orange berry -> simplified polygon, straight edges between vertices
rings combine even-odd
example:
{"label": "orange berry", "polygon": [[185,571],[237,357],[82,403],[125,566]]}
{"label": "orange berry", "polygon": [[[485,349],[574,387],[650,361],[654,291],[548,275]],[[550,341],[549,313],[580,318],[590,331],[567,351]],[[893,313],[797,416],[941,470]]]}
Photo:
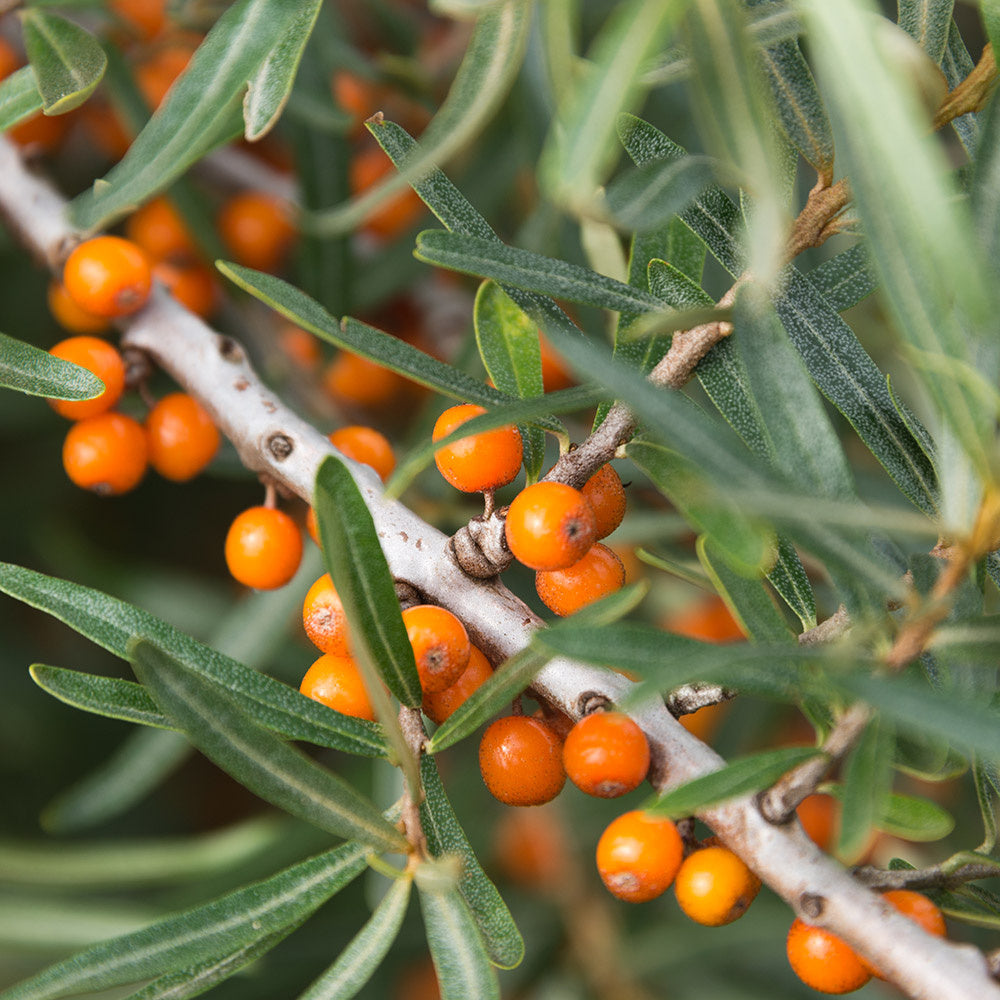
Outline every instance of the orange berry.
{"label": "orange berry", "polygon": [[422,689],[425,693],[442,691],[458,680],[467,667],[471,656],[471,644],[465,627],[455,615],[441,607],[430,605],[418,605],[405,609],[402,613],[403,620],[414,655]]}
{"label": "orange berry", "polygon": [[176,257],[191,258],[199,256],[198,247],[181,216],[166,197],[160,196],[151,200],[131,214],[125,221],[126,237],[142,248],[154,262]]}
{"label": "orange berry", "polygon": [[329,574],[325,574],[314,582],[308,591],[304,600],[302,612],[304,628],[309,639],[320,651],[342,657],[351,655],[347,632],[348,626],[343,606]]}
{"label": "orange berry", "polygon": [[[68,126],[67,116],[47,116],[39,112],[33,116],[21,122],[8,130],[8,135],[22,147],[38,146],[44,152],[52,152],[61,140]],[[24,61],[13,47],[5,40],[0,40],[0,79],[4,79],[22,66]]]}
{"label": "orange berry", "polygon": [[839,801],[831,795],[823,793],[814,793],[807,796],[795,810],[806,835],[823,851],[830,851],[838,831],[840,806]]}
{"label": "orange berry", "polygon": [[375,470],[384,483],[395,469],[395,456],[390,442],[378,431],[370,427],[354,425],[340,428],[330,433],[329,439],[336,448],[348,457]]}
{"label": "orange berry", "polygon": [[454,683],[439,692],[424,693],[422,708],[424,713],[439,726],[462,705],[471,695],[476,690],[492,676],[493,670],[489,661],[479,648],[472,644],[468,666]]}
{"label": "orange berry", "polygon": [[167,45],[160,47],[141,64],[135,70],[136,82],[150,108],[157,109],[178,77],[185,71],[197,45],[195,41],[176,40]]}
{"label": "orange berry", "polygon": [[296,364],[303,368],[310,369],[318,365],[322,358],[322,353],[318,339],[307,331],[290,323],[283,325],[278,334],[280,346],[286,355]]}
{"label": "orange berry", "polygon": [[380,109],[385,89],[375,82],[348,71],[338,70],[332,75],[331,88],[334,98],[341,108],[353,118],[351,129],[352,134],[360,134],[362,123]]}
{"label": "orange berry", "polygon": [[109,8],[136,33],[145,40],[151,39],[163,31],[166,25],[165,0],[111,0]]}
{"label": "orange berry", "polygon": [[722,845],[705,847],[694,852],[682,863],[675,880],[675,894],[680,907],[686,915],[696,922],[708,926],[721,926],[732,922],[742,916],[759,892],[761,883],[740,858]]}
{"label": "orange berry", "polygon": [[78,421],[70,428],[63,445],[63,465],[70,479],[77,485],[104,496],[122,494],[134,488],[141,480],[147,467],[147,446],[145,434],[140,424],[132,418],[117,412],[112,411]]}
{"label": "orange berry", "polygon": [[582,487],[581,492],[590,503],[595,514],[596,530],[596,538],[601,539],[615,531],[624,518],[626,507],[625,491],[620,478],[612,466],[607,463],[597,470]]}
{"label": "orange berry", "polygon": [[567,837],[554,806],[542,806],[534,809],[505,811],[496,826],[494,834],[494,853],[498,866],[511,881],[534,891],[556,888],[564,884],[569,876],[567,860],[571,850]]}
{"label": "orange berry", "polygon": [[219,286],[213,270],[200,262],[188,261],[160,261],[153,266],[153,275],[156,280],[163,284],[173,297],[190,312],[204,319],[212,315],[218,306]]}
{"label": "orange berry", "polygon": [[570,387],[576,383],[573,376],[565,366],[561,358],[545,337],[540,335],[539,341],[543,387],[545,393],[549,393]]}
{"label": "orange berry", "polygon": [[543,603],[558,616],[568,616],[591,603],[616,591],[624,585],[624,567],[617,555],[606,546],[596,542],[579,561],[564,569],[536,572],[536,590]]}
{"label": "orange berry", "polygon": [[0,37],[0,79],[4,79],[15,71],[21,66],[22,62],[16,51],[11,44],[4,39]]}
{"label": "orange berry", "polygon": [[317,521],[314,508],[309,507],[306,514],[305,521],[305,526],[310,537],[317,546],[321,545]]}
{"label": "orange berry", "polygon": [[121,317],[135,312],[144,306],[150,294],[152,279],[150,264],[143,250],[131,241],[113,236],[99,236],[83,242],[72,251],[64,265],[63,282],[68,293],[81,308],[95,315],[110,318]]}
{"label": "orange berry", "polygon": [[627,902],[644,902],[660,896],[673,882],[682,860],[683,843],[674,823],[669,819],[656,816],[640,810],[633,810],[618,817],[607,827],[599,840],[596,851],[597,868],[605,885],[612,894]]}
{"label": "orange berry", "polygon": [[295,240],[296,231],[281,200],[261,192],[249,191],[234,196],[223,207],[218,218],[220,236],[238,264],[263,271],[275,271],[282,265]]}
{"label": "orange berry", "polygon": [[364,357],[348,352],[341,352],[326,368],[323,374],[323,384],[327,391],[339,401],[366,408],[378,406],[399,398],[399,394],[411,384],[401,375]]}
{"label": "orange berry", "polygon": [[716,595],[706,595],[695,603],[665,616],[660,623],[662,628],[673,633],[704,641],[721,643],[746,639],[741,627],[720,597]]}
{"label": "orange berry", "polygon": [[[508,425],[461,439],[435,452],[435,462],[440,472],[451,485],[464,492],[477,492],[498,488],[511,482],[519,474],[522,458],[522,442],[516,427]],[[468,421],[487,412],[484,408],[471,404],[461,404],[445,410],[438,418],[433,429],[432,439],[437,442]]]}
{"label": "orange berry", "polygon": [[88,312],[80,307],[70,296],[61,282],[54,280],[48,286],[47,300],[50,311],[59,324],[69,331],[78,334],[97,334],[106,331],[110,325],[107,319]]}
{"label": "orange berry", "polygon": [[832,994],[844,994],[859,989],[871,978],[855,952],[844,941],[827,931],[796,919],[791,926],[786,943],[788,959],[792,969],[801,981],[817,991]]}
{"label": "orange berry", "polygon": [[[424,206],[418,195],[409,187],[393,196],[365,220],[364,228],[383,239],[391,239],[412,228],[423,212]],[[350,186],[353,194],[359,195],[371,188],[388,175],[395,172],[392,163],[379,147],[368,147],[353,158],[350,167]]]}
{"label": "orange berry", "polygon": [[302,540],[300,531],[293,520],[281,510],[260,506],[246,509],[234,519],[225,541],[225,559],[231,575],[242,584],[260,590],[276,589],[288,583],[297,571],[302,555]]}
{"label": "orange berry", "polygon": [[53,409],[62,416],[72,420],[78,420],[96,416],[110,410],[117,402],[124,391],[126,375],[124,361],[115,347],[107,341],[91,336],[76,336],[61,341],[51,348],[49,353],[58,358],[75,363],[89,370],[104,382],[105,388],[101,395],[89,400],[48,400]]}
{"label": "orange berry", "polygon": [[343,714],[374,721],[376,716],[360,670],[354,660],[348,656],[325,654],[314,662],[305,675],[300,686],[301,693]]}
{"label": "orange berry", "polygon": [[581,790],[596,797],[614,798],[633,790],[643,781],[649,768],[650,754],[648,742],[640,727],[626,714],[614,711],[597,711],[583,718],[573,726],[565,741],[563,752],[563,761],[568,777]]}
{"label": "orange berry", "polygon": [[540,805],[553,799],[564,786],[565,774],[562,762],[562,742],[556,733],[540,719],[523,716],[508,716],[495,720],[483,734],[479,751],[480,770],[485,784],[493,796],[505,804],[519,806]]}
{"label": "orange berry", "polygon": [[188,481],[203,471],[213,459],[220,445],[220,435],[209,414],[199,402],[186,393],[176,392],[161,398],[152,408],[146,418],[145,425],[149,448],[150,465],[163,477],[176,482]]}
{"label": "orange berry", "polygon": [[707,743],[712,739],[728,709],[727,702],[713,705],[704,706],[691,713],[680,716],[678,720],[685,729],[700,740]]}
{"label": "orange berry", "polygon": [[596,523],[593,508],[581,492],[563,483],[542,481],[528,486],[518,494],[510,505],[505,524],[505,538],[511,553],[523,564],[535,570],[551,570],[567,568],[580,560],[595,542]]}
{"label": "orange berry", "polygon": [[[920,926],[931,936],[946,937],[946,927],[943,913],[928,897],[916,891],[904,889],[896,889],[883,892],[883,899],[905,916]],[[864,958],[859,956],[861,964],[872,975],[881,979],[885,978],[878,969]]]}

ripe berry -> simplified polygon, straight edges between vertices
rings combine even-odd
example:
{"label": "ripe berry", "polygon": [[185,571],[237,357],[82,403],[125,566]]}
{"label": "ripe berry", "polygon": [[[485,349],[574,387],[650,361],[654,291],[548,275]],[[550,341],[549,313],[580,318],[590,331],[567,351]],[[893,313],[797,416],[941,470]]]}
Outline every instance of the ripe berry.
{"label": "ripe berry", "polygon": [[295,365],[305,369],[311,369],[316,367],[322,359],[322,353],[319,340],[312,334],[292,323],[285,323],[278,332],[278,338],[282,351]]}
{"label": "ripe berry", "polygon": [[660,623],[661,627],[673,633],[710,642],[722,643],[746,639],[741,627],[720,597],[707,594],[704,598],[664,617]]}
{"label": "ripe berry", "polygon": [[639,726],[625,713],[610,711],[599,711],[586,716],[575,724],[566,738],[563,750],[563,760],[568,777],[581,790],[596,797],[614,798],[633,790],[643,781],[649,768],[650,756],[648,741]]}
{"label": "ripe berry", "polygon": [[567,568],[580,560],[592,546],[596,538],[596,519],[592,506],[581,492],[563,483],[542,481],[528,486],[515,497],[509,508],[505,524],[505,537],[511,553],[523,564],[535,570],[554,570]]}
{"label": "ripe berry", "polygon": [[297,571],[302,555],[302,540],[300,531],[293,520],[281,510],[258,506],[244,511],[235,518],[228,532],[225,543],[225,559],[230,572],[235,579],[246,586],[261,590],[276,589],[288,583]]}
{"label": "ripe berry", "polygon": [[210,317],[217,308],[219,296],[219,287],[213,271],[205,265],[199,262],[177,260],[172,262],[160,261],[153,266],[153,275],[181,305],[194,314],[204,319]]}
{"label": "ripe berry", "polygon": [[157,46],[149,56],[142,61],[135,71],[136,82],[148,106],[154,110],[160,106],[175,81],[187,68],[196,48],[194,44],[184,39],[176,39],[167,44]]}
{"label": "ripe berry", "polygon": [[186,393],[176,392],[161,398],[150,411],[145,421],[150,463],[163,478],[178,482],[188,481],[200,473],[212,461],[220,446],[220,435],[210,416],[198,401]]}
{"label": "ripe berry", "polygon": [[391,445],[384,435],[370,427],[354,425],[340,428],[330,433],[329,439],[336,448],[349,458],[373,468],[384,482],[388,479],[395,467],[395,456]]}
{"label": "ripe berry", "polygon": [[134,32],[147,41],[159,34],[166,26],[165,0],[112,0],[109,4],[111,11],[127,24]]}
{"label": "ripe berry", "polygon": [[590,503],[594,511],[597,539],[604,538],[616,530],[624,518],[626,507],[625,491],[620,478],[612,466],[606,463],[591,476],[581,489],[582,494]]}
{"label": "ripe berry", "polygon": [[338,401],[363,408],[376,408],[399,398],[400,393],[407,391],[411,383],[399,374],[366,358],[343,350],[325,369],[323,375],[323,387]]}
{"label": "ripe berry", "polygon": [[315,661],[304,676],[300,686],[301,693],[343,714],[374,721],[376,716],[359,668],[351,657],[326,654]]}
{"label": "ripe berry", "polygon": [[677,874],[674,887],[678,904],[685,914],[698,923],[708,926],[721,926],[732,922],[742,916],[758,893],[761,885],[760,881],[732,851],[722,846],[709,846],[696,851],[684,860]]}
{"label": "ripe berry", "polygon": [[[915,890],[897,889],[884,892],[882,898],[905,916],[920,926],[929,934],[939,937],[946,937],[945,919],[942,911],[927,897]],[[859,956],[860,961],[866,970],[874,976],[881,979],[885,978],[877,968],[865,959]]]}
{"label": "ripe berry", "polygon": [[309,639],[320,651],[342,657],[350,655],[347,619],[340,599],[329,574],[324,574],[314,582],[308,591],[304,600],[302,612],[304,628]]}
{"label": "ripe berry", "polygon": [[472,644],[470,659],[467,667],[455,682],[443,690],[424,694],[422,706],[424,713],[439,726],[462,705],[471,695],[476,690],[492,676],[493,670],[487,658],[478,647]]}
{"label": "ripe berry", "polygon": [[564,786],[565,774],[562,763],[562,742],[554,731],[540,719],[523,716],[507,716],[494,721],[483,734],[479,752],[480,769],[484,782],[493,796],[505,804],[519,806],[539,805],[553,799]]}
{"label": "ripe berry", "polygon": [[68,293],[61,282],[52,279],[48,288],[47,298],[49,309],[56,321],[68,331],[78,334],[97,334],[106,331],[110,324],[105,317],[97,316],[82,309]]}
{"label": "ripe berry", "polygon": [[[423,211],[423,203],[412,189],[406,188],[393,196],[365,220],[364,228],[383,239],[391,239],[412,228]],[[350,186],[353,194],[358,195],[373,187],[384,178],[394,173],[393,164],[378,147],[368,147],[356,156],[350,164]]]}
{"label": "ripe berry", "polygon": [[839,826],[839,801],[829,794],[821,793],[814,793],[807,796],[796,809],[797,816],[806,834],[821,850],[828,851],[833,845]]}
{"label": "ripe berry", "polygon": [[[518,475],[522,459],[522,442],[516,427],[504,426],[459,440],[435,452],[435,462],[440,472],[451,485],[464,492],[477,492],[498,488],[511,482]],[[483,408],[472,404],[463,404],[446,409],[438,418],[433,429],[432,440],[438,441],[454,431],[462,424],[486,412]]]}
{"label": "ripe berry", "polygon": [[497,824],[494,834],[494,855],[500,870],[513,882],[535,892],[555,889],[564,885],[570,876],[568,860],[571,850],[566,834],[555,806],[543,806],[535,809],[505,811]]}
{"label": "ripe berry", "polygon": [[151,200],[139,208],[126,219],[125,226],[126,237],[142,248],[153,261],[159,261],[176,258],[196,258],[199,254],[198,247],[183,219],[168,199],[161,196]]}
{"label": "ripe berry", "polygon": [[402,613],[403,620],[414,655],[422,689],[425,693],[442,691],[458,680],[468,665],[471,654],[471,644],[464,626],[455,615],[443,608],[431,605],[418,605],[405,609]]}
{"label": "ripe berry", "polygon": [[544,392],[549,393],[570,387],[575,384],[573,377],[558,354],[544,336],[540,335],[539,342],[541,361],[541,369]]}
{"label": "ripe berry", "polygon": [[265,193],[250,191],[235,196],[226,203],[217,219],[221,238],[238,263],[262,271],[275,271],[281,266],[295,239],[296,232],[281,201]]}
{"label": "ripe berry", "polygon": [[70,479],[77,485],[105,496],[122,494],[132,489],[141,481],[147,467],[147,446],[145,433],[139,423],[126,415],[112,411],[78,421],[70,428],[63,445],[63,465]]}
{"label": "ripe berry", "polygon": [[858,989],[870,979],[870,973],[865,969],[856,953],[844,941],[827,931],[796,919],[791,926],[786,943],[787,956],[792,969],[801,981],[817,991],[832,994],[844,994]]}
{"label": "ripe berry", "polygon": [[540,599],[551,611],[560,616],[569,616],[587,605],[620,589],[624,584],[624,566],[616,554],[601,543],[595,543],[579,561],[566,569],[536,572],[536,589]]}
{"label": "ripe berry", "polygon": [[91,336],[78,336],[63,340],[50,349],[50,354],[58,358],[75,363],[89,370],[104,382],[105,390],[97,397],[85,400],[49,400],[51,407],[62,416],[72,420],[78,420],[96,416],[109,410],[116,404],[124,391],[126,374],[123,360],[116,348],[107,341]]}
{"label": "ripe berry", "polygon": [[150,294],[152,279],[150,264],[143,250],[131,241],[113,236],[99,236],[81,243],[71,253],[64,264],[63,281],[68,293],[81,308],[95,315],[110,318],[121,317],[135,312],[144,306]]}
{"label": "ripe berry", "polygon": [[672,821],[637,809],[618,817],[606,828],[597,845],[596,854],[597,867],[604,884],[613,895],[628,902],[645,902],[662,894],[673,882],[682,861],[683,847],[681,837]]}

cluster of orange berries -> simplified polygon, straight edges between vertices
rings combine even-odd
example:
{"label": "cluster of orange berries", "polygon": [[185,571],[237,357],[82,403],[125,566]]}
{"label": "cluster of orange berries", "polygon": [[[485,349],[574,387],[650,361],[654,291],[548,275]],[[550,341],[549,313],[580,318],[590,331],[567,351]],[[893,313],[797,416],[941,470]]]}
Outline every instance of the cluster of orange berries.
{"label": "cluster of orange berries", "polygon": [[131,241],[112,236],[100,236],[82,243],[68,255],[61,280],[50,285],[49,300],[54,315],[65,327],[81,332],[54,345],[52,355],[85,367],[103,381],[106,389],[94,399],[74,401],[50,400],[55,411],[74,422],[63,444],[63,464],[73,483],[103,495],[117,495],[135,488],[150,464],[165,478],[182,482],[198,474],[213,458],[219,446],[219,434],[206,411],[190,396],[178,392],[165,396],[150,409],[144,425],[115,409],[126,388],[126,363],[113,344],[97,336],[111,319],[129,315],[144,306],[151,290],[152,272],[144,251]]}

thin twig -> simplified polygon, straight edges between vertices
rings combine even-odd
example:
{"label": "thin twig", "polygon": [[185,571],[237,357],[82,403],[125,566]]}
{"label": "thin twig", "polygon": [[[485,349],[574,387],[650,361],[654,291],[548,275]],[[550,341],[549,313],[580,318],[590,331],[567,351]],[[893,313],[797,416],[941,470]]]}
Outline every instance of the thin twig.
{"label": "thin twig", "polygon": [[873,866],[864,866],[855,869],[853,873],[858,880],[869,887],[882,891],[893,889],[924,889],[931,888],[952,889],[974,880],[1000,877],[1000,868],[995,864],[970,862],[950,869],[947,861],[938,865],[920,869],[883,870]]}
{"label": "thin twig", "polygon": [[[408,784],[405,789],[402,804],[402,821],[407,838],[414,852],[421,858],[427,857],[427,843],[422,827],[419,808],[421,803],[412,797]],[[415,761],[419,761],[426,739],[426,735],[420,710],[401,705],[398,715],[398,720],[407,746]]]}

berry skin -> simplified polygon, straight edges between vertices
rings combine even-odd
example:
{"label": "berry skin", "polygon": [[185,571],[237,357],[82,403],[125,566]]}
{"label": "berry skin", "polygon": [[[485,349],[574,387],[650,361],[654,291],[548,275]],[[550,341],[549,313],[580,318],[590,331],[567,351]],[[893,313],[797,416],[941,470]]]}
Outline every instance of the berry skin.
{"label": "berry skin", "polygon": [[[393,196],[365,220],[364,228],[384,240],[391,239],[411,229],[423,212],[423,202],[412,189],[406,188]],[[350,167],[350,186],[353,194],[358,195],[373,187],[395,171],[392,163],[379,147],[369,147],[358,154],[352,161]]]}
{"label": "berry skin", "polygon": [[[903,889],[897,889],[884,892],[882,898],[905,916],[917,924],[931,936],[946,937],[946,927],[943,913],[929,898],[916,891]],[[865,959],[859,956],[861,964],[871,975],[881,979],[885,978],[877,968]]]}
{"label": "berry skin", "polygon": [[683,852],[683,843],[673,821],[635,809],[618,817],[607,827],[599,840],[596,851],[597,868],[605,885],[613,895],[627,902],[644,902],[658,897],[671,885],[681,864]]}
{"label": "berry skin", "polygon": [[314,582],[307,593],[303,603],[303,626],[310,641],[322,652],[341,657],[350,656],[347,619],[340,599],[329,574],[325,574]]}
{"label": "berry skin", "polygon": [[471,644],[464,626],[455,615],[443,608],[432,605],[419,605],[405,609],[402,613],[403,620],[414,655],[423,693],[433,693],[442,691],[457,681],[468,666],[471,655]]}
{"label": "berry skin", "polygon": [[258,506],[244,511],[235,518],[225,539],[225,559],[231,575],[242,584],[260,590],[276,589],[288,583],[297,571],[302,555],[302,536],[294,521],[281,510]]}
{"label": "berry skin", "polygon": [[571,854],[571,847],[555,806],[544,806],[529,810],[512,810],[504,812],[496,826],[493,837],[493,852],[498,867],[509,880],[529,890],[536,892],[555,891],[571,877],[568,859]]}
{"label": "berry skin", "polygon": [[578,721],[566,738],[563,750],[563,761],[568,776],[575,785],[587,794],[604,798],[614,798],[633,790],[643,781],[649,768],[650,756],[648,741],[639,726],[628,716],[621,712],[599,711],[591,714]]}
{"label": "berry skin", "polygon": [[696,922],[708,926],[721,926],[731,923],[743,915],[758,893],[761,885],[760,881],[733,852],[722,846],[709,846],[696,851],[684,860],[677,874],[674,885],[677,902],[685,914]]}
{"label": "berry skin", "polygon": [[[519,432],[512,426],[505,426],[459,440],[435,452],[435,462],[440,472],[451,485],[464,492],[479,492],[498,488],[511,482],[519,474],[522,458],[522,444]],[[437,418],[431,438],[438,441],[455,431],[460,425],[486,412],[484,408],[471,404],[463,404],[447,409]]]}
{"label": "berry skin", "polygon": [[75,363],[89,370],[104,382],[106,390],[97,397],[86,400],[49,400],[51,407],[62,416],[72,420],[86,419],[107,412],[116,404],[124,391],[126,374],[123,360],[116,348],[107,341],[92,336],[78,336],[63,340],[50,349],[49,353],[58,358]]}
{"label": "berry skin", "polygon": [[540,805],[553,799],[561,790],[565,782],[565,773],[562,763],[562,742],[556,733],[540,719],[523,716],[507,716],[494,721],[483,734],[479,751],[480,770],[485,784],[493,796],[507,805],[522,806]]}
{"label": "berry skin", "polygon": [[839,825],[840,804],[833,796],[823,793],[814,793],[807,796],[796,809],[797,816],[807,836],[823,851],[829,851],[833,844]]}
{"label": "berry skin", "polygon": [[787,956],[792,969],[802,982],[820,992],[839,995],[857,990],[871,978],[858,956],[844,941],[829,932],[796,919],[791,926],[786,941]]}
{"label": "berry skin", "polygon": [[61,282],[54,280],[49,283],[47,298],[50,311],[58,323],[70,332],[78,334],[97,334],[106,331],[109,326],[108,320],[83,310],[70,296]]}
{"label": "berry skin", "polygon": [[191,312],[203,319],[210,317],[217,308],[219,296],[219,288],[213,271],[202,263],[179,260],[175,262],[160,261],[153,266],[153,277],[167,289],[174,299]]}
{"label": "berry skin", "polygon": [[301,693],[345,715],[375,721],[376,716],[360,671],[354,660],[350,657],[325,654],[314,662],[305,675],[300,686]]}
{"label": "berry skin", "polygon": [[153,199],[142,206],[129,216],[125,223],[126,236],[143,249],[152,260],[157,262],[175,258],[195,258],[200,254],[197,245],[180,215],[167,198],[161,196]]}
{"label": "berry skin", "polygon": [[746,636],[724,602],[716,595],[709,595],[694,604],[666,616],[660,622],[661,627],[668,631],[685,636],[710,642],[721,643],[744,640]]}
{"label": "berry skin", "polygon": [[78,421],[70,428],[63,445],[63,465],[70,479],[77,485],[103,496],[119,495],[133,489],[141,480],[147,468],[147,445],[145,433],[139,423],[126,415],[112,411]]}
{"label": "berry skin", "polygon": [[536,589],[541,600],[556,615],[569,616],[587,605],[620,589],[624,584],[624,566],[616,554],[601,543],[595,543],[583,558],[567,569],[536,572]]}
{"label": "berry skin", "polygon": [[515,497],[509,508],[505,524],[505,535],[508,548],[518,561],[534,570],[555,570],[567,568],[580,560],[590,549],[596,538],[596,518],[591,504],[581,492],[563,483],[542,481],[528,486]]}
{"label": "berry skin", "polygon": [[263,193],[250,191],[235,196],[226,203],[218,217],[218,226],[221,238],[238,263],[262,271],[275,271],[281,266],[295,239],[296,232],[286,213],[280,200]]}
{"label": "berry skin", "polygon": [[152,274],[150,264],[144,251],[131,241],[113,236],[99,236],[78,245],[67,258],[63,272],[63,282],[68,293],[81,308],[93,314],[108,318],[116,318],[131,314],[143,307],[148,299],[152,284]]}
{"label": "berry skin", "polygon": [[329,439],[336,448],[349,458],[373,468],[384,483],[395,469],[395,457],[391,444],[382,434],[370,427],[354,425],[340,428],[330,433]]}
{"label": "berry skin", "polygon": [[166,26],[165,0],[111,0],[109,8],[121,19],[140,37],[148,41],[163,31]]}
{"label": "berry skin", "polygon": [[185,393],[177,392],[161,398],[150,411],[145,421],[150,463],[162,477],[177,482],[184,482],[193,478],[206,468],[217,453],[220,443],[220,435],[210,416],[197,400]]}
{"label": "berry skin", "polygon": [[471,695],[476,690],[492,676],[493,670],[487,658],[478,647],[472,645],[468,666],[454,683],[441,691],[424,694],[422,706],[424,713],[439,726],[462,705]]}
{"label": "berry skin", "polygon": [[595,516],[596,538],[600,540],[615,531],[624,518],[626,507],[625,491],[620,478],[612,466],[606,463],[597,470],[584,485],[581,490],[584,497],[591,503]]}
{"label": "berry skin", "polygon": [[410,383],[401,375],[368,359],[344,350],[334,358],[324,370],[322,378],[324,388],[338,401],[366,409],[380,407],[399,397],[400,392],[405,392]]}

